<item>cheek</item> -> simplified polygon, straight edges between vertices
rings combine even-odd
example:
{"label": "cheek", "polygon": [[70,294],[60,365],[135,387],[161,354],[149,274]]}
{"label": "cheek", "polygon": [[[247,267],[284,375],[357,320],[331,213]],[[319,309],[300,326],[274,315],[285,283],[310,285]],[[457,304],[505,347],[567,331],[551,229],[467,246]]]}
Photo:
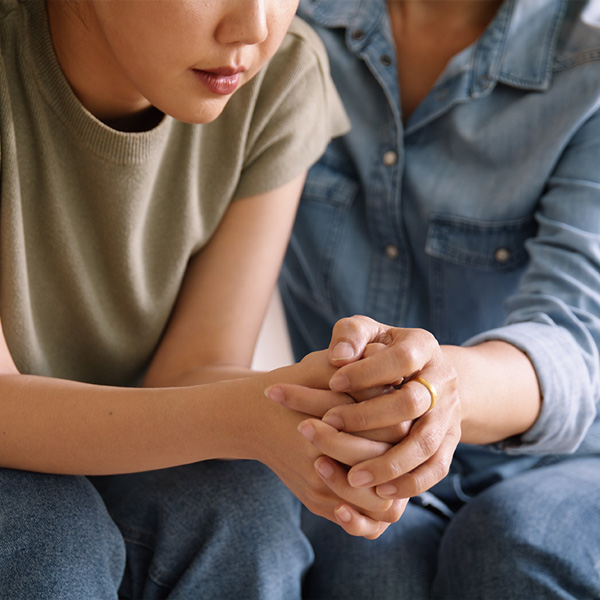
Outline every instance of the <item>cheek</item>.
{"label": "cheek", "polygon": [[299,4],[298,0],[267,0],[268,5],[267,9],[268,13],[268,24],[270,36],[279,40],[280,43],[288,29],[293,19]]}
{"label": "cheek", "polygon": [[[186,21],[182,18],[178,21],[168,7],[154,1],[140,1],[123,0],[110,2],[95,2],[95,8],[102,34],[119,62],[137,68],[148,63],[158,66],[168,58],[170,54],[178,55],[184,36]],[[171,32],[182,32],[175,35]]]}
{"label": "cheek", "polygon": [[282,1],[278,9],[272,12],[268,25],[269,35],[267,39],[261,46],[261,57],[263,64],[273,56],[280,46],[290,26],[294,16],[296,8],[298,3],[295,1],[292,3]]}

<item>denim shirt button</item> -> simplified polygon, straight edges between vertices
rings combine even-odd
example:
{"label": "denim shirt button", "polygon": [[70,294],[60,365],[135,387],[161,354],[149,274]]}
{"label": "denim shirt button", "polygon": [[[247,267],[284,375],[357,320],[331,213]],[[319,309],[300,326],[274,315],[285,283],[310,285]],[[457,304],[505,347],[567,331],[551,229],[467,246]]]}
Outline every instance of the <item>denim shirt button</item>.
{"label": "denim shirt button", "polygon": [[357,41],[361,41],[365,36],[365,35],[364,31],[360,29],[357,29],[352,32],[351,36],[353,40]]}
{"label": "denim shirt button", "polygon": [[487,75],[482,75],[477,78],[477,84],[480,89],[485,89],[490,86],[491,81],[489,76]]}
{"label": "denim shirt button", "polygon": [[392,62],[392,58],[389,55],[385,54],[380,57],[380,60],[383,66],[387,67],[391,66]]}
{"label": "denim shirt button", "polygon": [[494,254],[494,257],[497,262],[503,264],[510,260],[512,256],[511,251],[507,248],[502,248],[497,249]]}
{"label": "denim shirt button", "polygon": [[398,247],[392,244],[387,244],[385,247],[385,254],[388,258],[392,260],[396,260],[399,256],[399,252]]}
{"label": "denim shirt button", "polygon": [[388,167],[392,166],[397,163],[398,157],[398,156],[396,152],[392,150],[388,150],[390,151],[385,152],[383,156],[383,164]]}

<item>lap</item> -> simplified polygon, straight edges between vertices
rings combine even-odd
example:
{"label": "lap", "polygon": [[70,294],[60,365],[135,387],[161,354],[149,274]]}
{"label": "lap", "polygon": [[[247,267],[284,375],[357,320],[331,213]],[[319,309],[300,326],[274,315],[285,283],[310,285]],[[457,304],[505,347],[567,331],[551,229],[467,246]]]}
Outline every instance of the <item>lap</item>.
{"label": "lap", "polygon": [[306,579],[307,598],[374,598],[424,600],[431,597],[452,600],[498,599],[507,600],[569,598],[580,600],[600,597],[600,535],[600,457],[579,458],[573,457],[528,470],[492,485],[472,498],[449,520],[425,508],[409,503],[405,514],[380,539],[373,541],[350,537],[334,525],[310,515],[304,517],[303,526],[315,550],[315,562]]}
{"label": "lap", "polygon": [[597,598],[600,594],[600,577],[597,569],[600,564],[600,480],[600,457],[577,458],[573,457],[527,471],[491,486],[466,504],[452,520],[442,539],[437,574],[433,589],[435,598],[495,598],[509,600],[526,597],[545,598]]}
{"label": "lap", "polygon": [[299,597],[300,576],[312,559],[312,551],[300,529],[300,503],[270,469],[255,461],[222,461],[214,460],[156,471],[92,479],[122,533],[127,545],[128,563],[121,594],[126,597],[163,598],[168,594],[182,598],[243,597],[252,598]]}
{"label": "lap", "polygon": [[305,511],[303,515],[303,527],[315,551],[315,563],[308,573],[305,582],[305,599],[310,600],[325,599],[329,600],[342,599],[364,600],[378,598],[389,600],[415,600],[428,597],[430,584],[435,574],[436,557],[440,540],[447,522],[446,518],[418,505],[409,503],[401,519],[390,526],[380,538],[373,540],[349,536],[339,526]]}
{"label": "lap", "polygon": [[43,474],[0,468],[0,588],[6,598],[80,598],[90,594],[105,598],[116,597],[125,562],[125,549],[120,533],[109,516],[99,495],[86,478]]}

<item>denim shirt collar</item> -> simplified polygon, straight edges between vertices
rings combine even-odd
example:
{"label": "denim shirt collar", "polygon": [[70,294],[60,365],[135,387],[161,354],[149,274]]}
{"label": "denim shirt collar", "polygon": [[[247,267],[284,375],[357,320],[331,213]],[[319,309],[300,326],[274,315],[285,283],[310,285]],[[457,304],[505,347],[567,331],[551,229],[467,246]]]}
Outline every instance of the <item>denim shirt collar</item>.
{"label": "denim shirt collar", "polygon": [[[489,94],[497,82],[523,89],[542,91],[548,89],[551,81],[555,47],[568,0],[505,0],[489,27],[475,44],[471,58],[470,96],[474,98]],[[386,0],[303,0],[302,5],[303,14],[319,25],[328,28],[345,28],[348,48],[356,54],[367,44],[371,33],[381,26],[382,19],[386,19]],[[527,27],[527,35],[522,35],[523,27]],[[545,5],[547,10],[540,10]]]}

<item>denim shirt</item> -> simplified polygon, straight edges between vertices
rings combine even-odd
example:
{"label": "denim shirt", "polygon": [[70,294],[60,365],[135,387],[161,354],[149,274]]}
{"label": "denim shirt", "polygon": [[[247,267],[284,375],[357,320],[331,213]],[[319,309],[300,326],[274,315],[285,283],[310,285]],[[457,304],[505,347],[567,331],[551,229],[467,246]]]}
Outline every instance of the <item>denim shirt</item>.
{"label": "denim shirt", "polygon": [[543,398],[541,414],[529,432],[498,445],[506,454],[539,455],[600,452],[600,421],[595,419],[600,387],[600,0],[506,0],[481,38],[454,57],[419,107],[403,123],[395,53],[385,0],[302,0],[299,13],[318,31],[329,52],[332,74],[352,122],[352,132],[332,142],[323,158],[310,170],[280,282],[296,356],[328,346],[332,326],[339,317],[363,313],[387,324],[431,330],[441,344],[472,345],[489,340],[504,340],[524,351],[535,366]]}

